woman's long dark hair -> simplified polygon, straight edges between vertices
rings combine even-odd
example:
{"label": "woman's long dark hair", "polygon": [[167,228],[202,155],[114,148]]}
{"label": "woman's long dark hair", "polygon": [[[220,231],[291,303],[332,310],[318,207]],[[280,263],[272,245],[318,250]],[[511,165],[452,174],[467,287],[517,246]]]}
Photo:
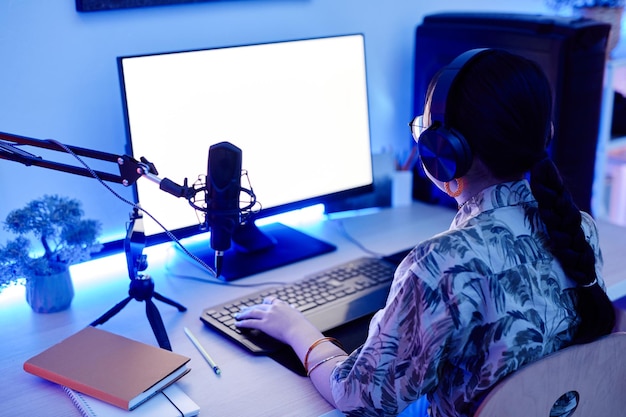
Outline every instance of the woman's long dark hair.
{"label": "woman's long dark hair", "polygon": [[567,276],[577,283],[577,311],[581,320],[575,336],[575,342],[588,342],[611,332],[615,321],[615,316],[612,303],[597,282],[594,251],[585,238],[581,225],[581,214],[564,184],[557,168],[546,152],[551,133],[552,96],[549,82],[541,69],[535,62],[501,50],[487,50],[468,63],[458,75],[450,91],[446,105],[446,123],[461,132],[467,140],[472,150],[495,176],[502,179],[518,178],[530,172],[530,186],[539,206],[539,216],[545,225],[550,241],[550,251],[560,263]]}

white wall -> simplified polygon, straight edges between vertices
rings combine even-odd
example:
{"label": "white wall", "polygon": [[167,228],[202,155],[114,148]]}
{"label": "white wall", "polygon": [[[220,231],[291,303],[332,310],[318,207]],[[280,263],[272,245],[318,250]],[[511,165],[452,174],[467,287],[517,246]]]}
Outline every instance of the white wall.
{"label": "white wall", "polygon": [[[465,11],[470,7],[466,0],[220,0],[179,5],[82,13],[76,12],[73,0],[1,0],[0,5],[0,131],[41,139],[52,138],[67,144],[118,154],[125,153],[125,131],[116,62],[117,56],[357,33],[365,33],[373,149],[376,153],[385,150],[406,151],[410,143],[406,122],[411,118],[414,31],[424,15],[442,11]],[[94,180],[0,160],[0,222],[5,219],[7,212],[47,193],[75,197],[83,202],[87,217],[100,220],[104,226],[103,240],[122,237],[130,208],[116,199]],[[493,11],[547,13],[542,0],[473,0],[471,11]],[[118,185],[111,186],[130,199],[130,190]],[[107,163],[102,169],[117,172],[115,165]],[[0,230],[0,244],[10,236]]]}

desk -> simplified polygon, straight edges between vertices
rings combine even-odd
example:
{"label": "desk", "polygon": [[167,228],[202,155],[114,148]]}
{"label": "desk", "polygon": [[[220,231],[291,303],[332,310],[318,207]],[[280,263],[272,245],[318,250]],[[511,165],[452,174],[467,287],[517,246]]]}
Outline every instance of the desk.
{"label": "desk", "polygon": [[[167,244],[145,250],[149,263],[148,273],[154,277],[156,289],[161,294],[185,305],[189,311],[181,313],[171,306],[155,301],[161,314],[174,351],[190,357],[192,371],[178,382],[184,391],[200,405],[202,416],[218,416],[317,417],[333,408],[318,395],[308,378],[300,377],[268,358],[252,356],[204,327],[198,317],[203,308],[257,290],[253,288],[211,285],[201,280],[186,278],[192,276],[207,279],[205,274]],[[0,297],[0,328],[3,332],[0,344],[1,414],[41,416],[79,416],[78,412],[59,386],[24,372],[22,366],[25,360],[84,327],[126,296],[128,289],[125,257],[120,254],[74,266],[72,270],[76,293],[72,307],[64,312],[46,315],[32,313],[22,295],[11,298],[3,293]],[[337,245],[338,251],[237,281],[234,284],[257,284],[270,281],[293,281],[305,275],[363,255],[362,251],[345,236],[338,224],[342,223],[348,233],[370,250],[386,254],[404,249],[448,227],[455,212],[445,208],[416,203],[408,207],[385,209],[341,219],[335,219],[299,226],[302,230]],[[144,303],[132,302],[100,328],[151,344],[156,343],[144,312]],[[601,232],[607,236],[605,262],[610,276],[604,277],[611,286],[621,291],[619,276],[624,275],[623,239],[626,235],[626,229],[600,222]],[[193,332],[222,369],[222,376],[216,376],[184,334],[185,325]],[[624,293],[613,292],[616,298]]]}

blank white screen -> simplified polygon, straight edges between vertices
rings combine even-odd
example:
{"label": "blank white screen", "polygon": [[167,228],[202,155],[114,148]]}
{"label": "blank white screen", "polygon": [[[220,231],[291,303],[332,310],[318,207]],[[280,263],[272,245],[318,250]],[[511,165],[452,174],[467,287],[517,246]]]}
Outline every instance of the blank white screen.
{"label": "blank white screen", "polygon": [[[248,171],[252,187],[263,210],[373,184],[363,35],[345,36],[154,55],[121,58],[128,127],[134,157],[144,156],[156,165],[160,177],[182,184],[184,177],[193,183],[199,175],[206,175],[209,145],[227,140],[243,150],[243,169]],[[170,230],[198,224],[200,220],[188,202],[161,191],[156,184],[142,178],[137,183],[139,203]],[[146,235],[163,232],[149,219],[145,219]]]}

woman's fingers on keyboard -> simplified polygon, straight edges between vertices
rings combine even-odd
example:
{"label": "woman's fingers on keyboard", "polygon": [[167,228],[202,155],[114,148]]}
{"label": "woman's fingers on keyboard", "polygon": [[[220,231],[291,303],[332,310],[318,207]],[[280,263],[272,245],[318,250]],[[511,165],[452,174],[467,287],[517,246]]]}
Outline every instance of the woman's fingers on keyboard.
{"label": "woman's fingers on keyboard", "polygon": [[243,307],[239,312],[235,314],[235,320],[254,319],[258,319],[262,318],[267,309],[270,307],[270,304],[258,304],[258,305]]}
{"label": "woman's fingers on keyboard", "polygon": [[276,302],[280,301],[277,297],[273,296],[267,296],[269,297],[265,297],[263,301],[263,304],[270,304],[270,305],[275,303]]}

